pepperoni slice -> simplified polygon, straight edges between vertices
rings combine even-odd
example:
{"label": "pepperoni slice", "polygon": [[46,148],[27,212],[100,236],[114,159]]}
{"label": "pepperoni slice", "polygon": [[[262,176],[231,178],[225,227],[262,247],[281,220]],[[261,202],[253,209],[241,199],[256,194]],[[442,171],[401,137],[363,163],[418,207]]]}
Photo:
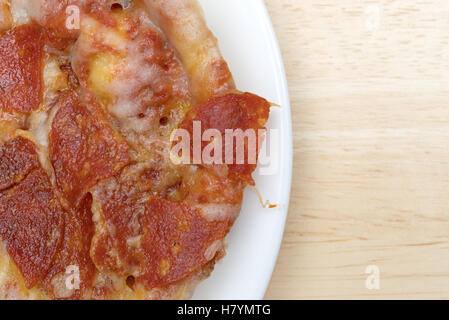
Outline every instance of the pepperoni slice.
{"label": "pepperoni slice", "polygon": [[[65,219],[65,223],[64,236],[62,240],[62,244],[56,256],[55,261],[44,280],[43,284],[46,291],[51,297],[58,299],[76,299],[85,298],[92,285],[92,281],[95,274],[95,267],[89,255],[90,247],[94,231],[91,208],[92,204],[92,196],[88,193],[80,203],[78,208],[66,214]],[[79,270],[80,281],[78,289],[75,286],[71,289],[66,286],[67,277]]]}
{"label": "pepperoni slice", "polygon": [[55,170],[57,184],[71,203],[75,203],[82,199],[89,188],[95,185],[99,180],[108,178],[116,173],[129,162],[128,145],[125,140],[116,133],[107,122],[100,107],[92,100],[85,103],[80,103],[78,95],[72,92],[61,97],[61,105],[53,121],[49,141],[49,151],[51,161]]}
{"label": "pepperoni slice", "polygon": [[229,229],[229,219],[218,221],[209,221],[202,217],[199,212],[186,203],[169,201],[158,198],[153,198],[146,205],[147,211],[145,225],[145,235],[142,241],[142,246],[145,258],[144,273],[137,279],[150,288],[157,287],[164,287],[182,280],[198,271],[203,266],[214,258],[215,253]]}
{"label": "pepperoni slice", "polygon": [[[225,152],[226,139],[225,138],[226,130],[230,130],[234,131],[240,129],[244,132],[248,129],[254,130],[254,135],[257,139],[259,129],[264,129],[265,124],[268,119],[270,106],[269,102],[262,98],[250,93],[231,93],[214,97],[194,109],[189,113],[180,128],[186,129],[193,137],[193,122],[198,120],[201,124],[201,136],[207,129],[216,129],[221,133],[222,137],[223,157],[221,162],[226,163]],[[245,139],[244,155],[245,159],[243,164],[236,164],[237,143],[235,142],[233,148],[233,163],[228,165],[230,171],[234,173],[243,180],[252,185],[254,184],[251,174],[256,168],[256,164],[248,162],[248,148],[257,148],[256,155],[257,157],[259,145],[249,146],[247,140]],[[201,150],[203,150],[208,143],[203,142]],[[192,144],[192,154],[194,152]]]}
{"label": "pepperoni slice", "polygon": [[42,100],[42,66],[44,39],[45,38],[40,27],[35,24],[29,24],[12,29],[3,34],[0,38],[0,109],[6,111],[15,111],[23,113],[27,113],[39,107]]}
{"label": "pepperoni slice", "polygon": [[125,276],[133,273],[140,268],[143,262],[140,244],[134,241],[135,245],[132,244],[132,239],[138,240],[143,234],[143,220],[145,213],[145,193],[141,193],[134,181],[128,181],[124,173],[119,176],[108,179],[103,185],[96,189],[94,196],[100,208],[101,219],[96,219],[96,225],[100,226],[92,244],[92,258],[96,266],[104,273],[109,273],[113,272]]}
{"label": "pepperoni slice", "polygon": [[[93,242],[92,257],[96,266],[103,272],[113,272],[125,277],[131,275],[136,277],[136,282],[140,282],[149,289],[157,287],[162,288],[182,280],[195,273],[203,266],[213,259],[222,240],[229,230],[231,217],[226,217],[217,221],[210,221],[203,217],[193,205],[181,202],[175,202],[153,197],[146,201],[121,185],[118,187],[108,183],[107,191],[97,194],[101,203],[101,214],[106,227],[102,234]],[[106,193],[110,198],[105,197]]]}
{"label": "pepperoni slice", "polygon": [[38,158],[32,142],[22,137],[18,137],[8,142],[0,147],[0,191],[7,189],[23,180],[26,175],[31,171],[39,167]]}
{"label": "pepperoni slice", "polygon": [[52,263],[59,246],[62,235],[64,213],[54,192],[47,174],[41,167],[33,171],[18,185],[9,190],[0,196],[0,234],[8,252],[23,275],[27,288],[32,288],[45,276]]}

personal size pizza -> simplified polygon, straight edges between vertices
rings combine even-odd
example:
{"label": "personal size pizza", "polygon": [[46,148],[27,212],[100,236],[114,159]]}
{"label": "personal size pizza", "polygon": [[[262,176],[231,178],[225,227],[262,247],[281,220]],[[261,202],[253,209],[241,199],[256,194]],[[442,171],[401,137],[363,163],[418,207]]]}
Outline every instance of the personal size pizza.
{"label": "personal size pizza", "polygon": [[197,283],[208,276],[216,263],[225,253],[224,239],[240,212],[244,187],[253,184],[254,163],[177,163],[171,160],[172,134],[177,128],[193,134],[195,122],[202,124],[201,133],[211,128],[217,134],[230,130],[263,129],[268,118],[270,105],[264,98],[237,90],[227,64],[221,56],[216,39],[207,26],[196,0],[140,0],[128,1],[92,0],[0,0],[0,299],[172,299],[189,297]]}

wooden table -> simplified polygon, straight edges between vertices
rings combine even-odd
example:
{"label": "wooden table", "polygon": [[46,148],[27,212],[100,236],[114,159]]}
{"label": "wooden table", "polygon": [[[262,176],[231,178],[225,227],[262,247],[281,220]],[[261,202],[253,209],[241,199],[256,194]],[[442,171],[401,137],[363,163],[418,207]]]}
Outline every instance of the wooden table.
{"label": "wooden table", "polygon": [[[290,88],[294,135],[294,168],[291,206],[283,245],[272,281],[266,295],[267,299],[366,298],[449,298],[449,9],[449,1],[435,0],[337,0],[266,0],[282,49]],[[379,289],[376,289],[376,271],[379,271]]]}

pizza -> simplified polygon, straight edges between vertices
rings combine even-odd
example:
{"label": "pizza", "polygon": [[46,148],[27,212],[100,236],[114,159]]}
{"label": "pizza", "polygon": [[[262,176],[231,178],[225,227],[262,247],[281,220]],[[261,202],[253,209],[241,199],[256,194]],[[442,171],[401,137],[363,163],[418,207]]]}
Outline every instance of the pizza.
{"label": "pizza", "polygon": [[[217,40],[208,28],[199,5],[195,0],[138,0],[128,1],[92,0],[0,0],[0,299],[181,299],[190,297],[196,285],[209,276],[215,265],[225,254],[225,238],[240,213],[244,188],[255,183],[251,176],[257,165],[248,161],[236,163],[175,163],[171,158],[174,131],[180,129],[191,134],[195,131],[195,123],[201,123],[200,134],[211,129],[219,138],[227,130],[263,130],[269,116],[270,102],[256,95],[238,91],[226,62],[220,52]],[[199,151],[204,151],[205,144],[200,142]],[[199,147],[189,144],[193,152]]]}

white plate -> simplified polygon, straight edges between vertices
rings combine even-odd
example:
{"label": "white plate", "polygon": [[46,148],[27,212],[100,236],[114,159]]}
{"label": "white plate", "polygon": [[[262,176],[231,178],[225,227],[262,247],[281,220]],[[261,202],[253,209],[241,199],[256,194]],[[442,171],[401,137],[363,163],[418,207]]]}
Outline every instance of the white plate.
{"label": "white plate", "polygon": [[292,138],[290,109],[287,84],[282,59],[276,37],[263,0],[200,0],[209,26],[218,38],[222,52],[229,65],[240,90],[255,93],[283,107],[281,108],[272,108],[268,129],[279,129],[279,150],[278,154],[279,168],[274,175],[262,176],[259,169],[254,176],[258,188],[265,200],[280,205],[275,209],[263,209],[255,192],[248,188],[245,193],[244,203],[241,214],[227,239],[228,245],[226,257],[217,265],[210,278],[199,285],[193,299],[263,299],[275,265],[283,234],[290,196],[292,157]]}

